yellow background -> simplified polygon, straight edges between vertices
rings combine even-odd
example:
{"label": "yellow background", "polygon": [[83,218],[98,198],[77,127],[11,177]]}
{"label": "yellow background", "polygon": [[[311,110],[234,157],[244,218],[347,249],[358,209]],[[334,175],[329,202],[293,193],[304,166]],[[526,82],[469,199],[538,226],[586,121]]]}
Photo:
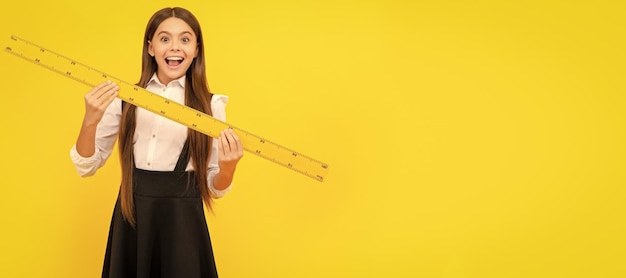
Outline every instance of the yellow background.
{"label": "yellow background", "polygon": [[[248,153],[240,163],[233,190],[216,204],[214,216],[207,214],[220,277],[626,277],[625,205],[626,183],[625,7],[622,1],[427,1],[344,0],[300,1],[93,1],[22,1],[4,2],[0,19],[0,45],[4,47],[12,33],[133,83],[140,75],[140,54],[144,27],[152,13],[165,6],[185,6],[198,17],[205,33],[208,77],[212,92],[229,95],[228,118],[230,123],[330,164],[328,180],[322,184]],[[94,178],[78,178],[68,155],[79,129],[84,108],[82,97],[90,88],[2,52],[0,56],[1,73],[0,216],[0,277],[99,277],[101,269],[110,219],[119,184],[119,163],[115,154]]]}

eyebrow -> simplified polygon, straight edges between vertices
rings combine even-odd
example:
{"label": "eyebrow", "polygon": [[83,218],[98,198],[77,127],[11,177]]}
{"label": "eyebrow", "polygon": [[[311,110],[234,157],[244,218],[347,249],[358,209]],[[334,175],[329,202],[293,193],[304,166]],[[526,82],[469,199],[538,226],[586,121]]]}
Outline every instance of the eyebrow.
{"label": "eyebrow", "polygon": [[[190,31],[189,31],[184,31],[179,34],[180,35],[186,34],[193,35]],[[167,35],[171,35],[171,33],[167,31],[162,31],[157,34],[158,35],[165,33]]]}

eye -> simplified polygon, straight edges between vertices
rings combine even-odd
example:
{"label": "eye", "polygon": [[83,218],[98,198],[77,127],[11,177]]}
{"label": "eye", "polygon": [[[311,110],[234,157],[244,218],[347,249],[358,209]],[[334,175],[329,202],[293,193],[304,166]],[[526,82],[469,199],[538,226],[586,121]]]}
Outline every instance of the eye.
{"label": "eye", "polygon": [[190,39],[186,37],[184,38],[183,38],[180,40],[184,43],[186,43],[190,42]]}
{"label": "eye", "polygon": [[160,40],[162,42],[168,42],[169,40],[169,38],[164,36],[165,37],[161,37]]}

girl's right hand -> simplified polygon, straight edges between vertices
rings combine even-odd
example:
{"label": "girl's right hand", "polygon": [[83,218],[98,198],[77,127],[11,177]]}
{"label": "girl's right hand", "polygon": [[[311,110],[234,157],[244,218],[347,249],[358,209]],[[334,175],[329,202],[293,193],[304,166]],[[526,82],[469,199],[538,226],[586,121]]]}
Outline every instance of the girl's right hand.
{"label": "girl's right hand", "polygon": [[84,96],[85,104],[85,114],[83,122],[84,125],[97,125],[102,118],[106,109],[112,102],[116,98],[119,87],[117,84],[110,81],[106,81],[97,85]]}

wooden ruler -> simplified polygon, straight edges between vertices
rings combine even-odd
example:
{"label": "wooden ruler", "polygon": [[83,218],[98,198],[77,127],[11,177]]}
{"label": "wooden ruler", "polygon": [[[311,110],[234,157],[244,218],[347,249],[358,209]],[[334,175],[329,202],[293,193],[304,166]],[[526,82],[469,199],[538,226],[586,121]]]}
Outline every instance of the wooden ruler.
{"label": "wooden ruler", "polygon": [[324,181],[328,172],[328,164],[319,161],[244,130],[214,118],[206,114],[153,93],[131,83],[124,81],[57,53],[15,36],[11,36],[10,45],[5,48],[6,52],[58,73],[64,76],[92,87],[107,80],[117,83],[119,87],[118,98],[137,106],[172,120],[198,131],[215,138],[219,137],[220,131],[231,128],[237,133],[246,151],[261,157],[319,181]]}

